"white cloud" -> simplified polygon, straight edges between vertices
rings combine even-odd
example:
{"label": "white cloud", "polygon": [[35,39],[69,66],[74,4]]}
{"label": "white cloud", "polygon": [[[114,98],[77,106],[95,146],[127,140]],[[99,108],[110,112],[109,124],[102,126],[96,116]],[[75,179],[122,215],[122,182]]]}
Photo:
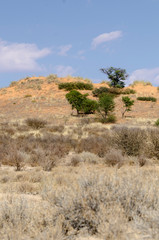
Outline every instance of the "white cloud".
{"label": "white cloud", "polygon": [[98,36],[92,40],[92,48],[94,49],[99,45],[106,42],[114,40],[121,37],[122,36],[122,32],[120,31],[113,31],[115,32],[105,33],[104,33]]}
{"label": "white cloud", "polygon": [[67,52],[72,48],[72,46],[70,43],[69,45],[61,46],[59,47],[60,51],[59,50],[58,55],[65,56],[67,56]]}
{"label": "white cloud", "polygon": [[68,75],[71,75],[75,73],[75,71],[71,66],[67,66],[59,65],[55,67],[56,74],[60,77],[64,77]]}
{"label": "white cloud", "polygon": [[77,58],[81,59],[82,60],[86,59],[85,58],[84,53],[86,52],[83,50],[79,50],[77,53]]}
{"label": "white cloud", "polygon": [[9,71],[16,71],[35,70],[40,70],[41,68],[37,62],[36,61],[37,59],[42,58],[46,56],[51,53],[51,50],[47,48],[44,48],[40,50],[35,44],[19,43],[8,43],[4,41],[0,40],[0,72]]}
{"label": "white cloud", "polygon": [[138,80],[150,81],[153,85],[158,86],[159,84],[159,67],[151,69],[140,69],[136,70],[133,72],[132,73],[129,78],[128,80],[128,84],[134,83],[133,82],[133,81]]}

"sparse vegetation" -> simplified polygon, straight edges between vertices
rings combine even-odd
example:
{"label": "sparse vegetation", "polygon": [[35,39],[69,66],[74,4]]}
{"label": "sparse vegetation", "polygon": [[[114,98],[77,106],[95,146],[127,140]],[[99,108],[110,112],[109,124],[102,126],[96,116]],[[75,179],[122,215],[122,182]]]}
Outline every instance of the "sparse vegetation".
{"label": "sparse vegetation", "polygon": [[92,91],[94,97],[98,97],[102,94],[105,93],[109,94],[108,93],[112,95],[117,96],[120,94],[135,94],[135,90],[131,89],[124,89],[114,88],[100,87],[101,88],[96,88],[96,89]]}
{"label": "sparse vegetation", "polygon": [[159,120],[158,118],[155,122],[155,125],[158,126],[159,126]]}
{"label": "sparse vegetation", "polygon": [[129,86],[134,87],[136,85],[141,84],[145,86],[152,86],[152,83],[148,81],[141,80],[137,80],[135,81]]}
{"label": "sparse vegetation", "polygon": [[91,83],[77,82],[68,82],[64,83],[60,83],[59,85],[59,89],[64,89],[68,91],[75,90],[91,90],[93,89],[93,85]]}
{"label": "sparse vegetation", "polygon": [[96,89],[92,91],[94,97],[98,97],[102,94],[104,93],[108,93],[109,92],[109,88],[103,87],[99,87],[101,88],[96,88]]}
{"label": "sparse vegetation", "polygon": [[17,81],[12,81],[9,86],[12,87],[16,86],[18,83]]}
{"label": "sparse vegetation", "polygon": [[59,83],[57,74],[52,74],[48,75],[46,79],[48,84],[54,83],[58,83],[58,81]]}
{"label": "sparse vegetation", "polygon": [[123,97],[122,96],[122,101],[124,105],[124,111],[122,113],[122,118],[123,118],[126,112],[131,111],[131,108],[134,104],[134,100],[132,100],[127,96]]}
{"label": "sparse vegetation", "polygon": [[27,94],[23,97],[25,98],[32,97],[32,95],[31,94]]}
{"label": "sparse vegetation", "polygon": [[47,123],[47,122],[41,119],[33,118],[29,118],[26,120],[26,124],[30,127],[34,129],[39,129],[45,127],[45,126]]}
{"label": "sparse vegetation", "polygon": [[137,92],[135,90],[128,88],[127,89],[123,89],[121,93],[122,94],[135,94]]}
{"label": "sparse vegetation", "polygon": [[144,101],[149,101],[156,102],[158,100],[154,97],[138,97],[137,100]]}
{"label": "sparse vegetation", "polygon": [[112,114],[110,114],[106,117],[108,118],[103,121],[103,120],[100,122],[107,123],[115,123],[117,120],[116,116]]}

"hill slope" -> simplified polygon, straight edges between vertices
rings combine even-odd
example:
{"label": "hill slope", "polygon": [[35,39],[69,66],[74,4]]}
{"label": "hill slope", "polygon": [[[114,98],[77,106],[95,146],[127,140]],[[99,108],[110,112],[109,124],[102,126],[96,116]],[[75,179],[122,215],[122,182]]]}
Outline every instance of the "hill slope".
{"label": "hill slope", "polygon": [[[58,83],[63,82],[79,81],[79,78],[61,78],[51,79],[44,77],[33,77],[20,80],[16,82],[12,82],[9,87],[0,89],[0,121],[7,120],[15,120],[24,119],[30,117],[36,117],[43,118],[49,120],[62,119],[66,119],[70,118],[72,110],[65,97],[67,92],[63,90],[58,90]],[[138,84],[132,87],[137,92],[128,96],[136,101],[131,112],[127,113],[127,119],[135,121],[148,122],[148,123],[152,120],[153,123],[159,116],[159,101],[155,102],[157,103],[149,102],[137,101],[137,97],[142,96],[150,96],[155,97],[159,100],[159,93],[157,88],[149,85],[145,86],[142,84]],[[119,122],[126,121],[121,119],[122,105],[121,95],[115,99],[116,105],[115,113]],[[93,99],[92,91],[85,90],[80,92],[85,93],[89,93],[89,97]],[[94,88],[97,88],[101,86],[107,86],[105,83],[101,84],[93,83]]]}

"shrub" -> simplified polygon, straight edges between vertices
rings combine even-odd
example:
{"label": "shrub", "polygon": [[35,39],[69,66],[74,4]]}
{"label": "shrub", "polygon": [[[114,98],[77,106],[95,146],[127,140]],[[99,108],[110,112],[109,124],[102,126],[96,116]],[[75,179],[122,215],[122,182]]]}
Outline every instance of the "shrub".
{"label": "shrub", "polygon": [[64,126],[62,125],[53,125],[49,127],[46,129],[50,132],[55,132],[62,133],[64,129]]}
{"label": "shrub", "polygon": [[141,167],[143,167],[146,163],[147,161],[145,156],[139,156],[138,160],[140,168]]}
{"label": "shrub", "polygon": [[74,90],[70,91],[70,92],[66,94],[66,97],[68,101],[72,106],[72,109],[76,109],[77,111],[77,115],[79,115],[79,113],[83,113],[87,114],[94,113],[97,108],[97,102],[93,100],[87,99],[87,94],[82,95],[81,93],[75,90]]}
{"label": "shrub", "polygon": [[108,115],[106,120],[105,123],[115,123],[117,120],[115,115],[111,114],[112,115]]}
{"label": "shrub", "polygon": [[156,102],[158,100],[156,98],[152,97],[138,97],[137,100],[144,101],[149,101]]}
{"label": "shrub", "polygon": [[134,104],[134,100],[132,100],[127,96],[123,97],[122,96],[123,105],[124,103],[124,108],[125,108],[122,114],[122,117],[124,117],[125,112],[131,111],[131,108]]}
{"label": "shrub", "polygon": [[146,152],[149,158],[150,157],[155,157],[159,159],[159,129],[155,129],[157,128],[153,129],[148,129],[148,139],[149,137],[148,141],[149,140],[148,144],[149,142],[147,149],[146,147]]}
{"label": "shrub", "polygon": [[137,156],[141,154],[144,149],[145,152],[145,145],[147,137],[146,131],[138,128],[117,127],[116,127],[113,128],[114,135],[113,139],[114,141],[114,145],[119,146],[117,147],[123,151],[123,153],[124,153],[128,155]]}
{"label": "shrub", "polygon": [[84,81],[88,83],[92,84],[92,83],[91,79],[85,78]]}
{"label": "shrub", "polygon": [[47,122],[41,119],[33,118],[29,118],[26,120],[26,124],[30,127],[34,129],[39,129],[45,127],[45,126],[47,123]]}
{"label": "shrub", "polygon": [[150,85],[148,86],[152,86],[152,83],[148,81],[141,80],[137,80],[135,81],[130,85],[133,87],[138,84],[142,84],[142,85],[146,86]]}
{"label": "shrub", "polygon": [[78,144],[77,143],[75,151],[79,153],[84,152],[88,152],[93,153],[99,156],[100,157],[104,157],[105,155],[109,150],[112,146],[113,145],[112,138],[110,134],[109,130],[108,130],[104,132],[106,133],[100,136],[96,135],[94,136],[90,135],[90,136],[86,138],[82,138]]}
{"label": "shrub", "polygon": [[53,155],[51,151],[47,150],[42,150],[38,152],[39,156],[38,159],[38,163],[41,167],[42,165],[43,170],[46,171],[51,171],[54,166],[55,168],[57,161],[57,157],[54,155]]}
{"label": "shrub", "polygon": [[108,166],[113,166],[118,165],[118,167],[121,167],[123,165],[124,161],[124,157],[121,150],[112,149],[106,154],[104,159],[106,164],[108,164]]}
{"label": "shrub", "polygon": [[17,150],[16,145],[13,144],[12,147],[12,152],[8,153],[7,160],[7,161],[10,165],[15,166],[15,170],[17,171],[21,171],[25,164],[23,153]]}
{"label": "shrub", "polygon": [[17,81],[12,81],[9,86],[12,87],[16,86],[18,83]]}
{"label": "shrub", "polygon": [[32,97],[32,95],[28,94],[23,97],[25,98]]}
{"label": "shrub", "polygon": [[159,126],[159,119],[157,119],[155,123],[156,126]]}
{"label": "shrub", "polygon": [[127,90],[116,88],[111,88],[103,87],[99,87],[101,88],[96,88],[96,89],[92,91],[94,97],[98,97],[102,94],[104,93],[108,94],[108,93],[112,95],[116,96],[120,94],[132,94],[136,93],[135,90],[131,89],[125,89]]}
{"label": "shrub", "polygon": [[100,97],[98,96],[104,93],[108,93],[109,92],[109,88],[103,87],[99,87],[101,88],[96,88],[96,89],[92,91],[94,97]]}
{"label": "shrub", "polygon": [[118,88],[114,88],[116,87],[112,88],[109,88],[109,93],[115,96],[117,96],[121,94],[122,94],[122,89]]}
{"label": "shrub", "polygon": [[96,110],[98,106],[98,103],[94,100],[88,99],[84,99],[82,105],[82,109],[85,115],[86,114],[91,114],[95,113]]}
{"label": "shrub", "polygon": [[105,80],[104,80],[99,83],[101,84],[108,84],[106,85],[110,86],[110,82]]}
{"label": "shrub", "polygon": [[137,92],[135,90],[127,88],[127,89],[124,90],[120,93],[125,94],[135,94]]}
{"label": "shrub", "polygon": [[50,74],[49,77],[48,75],[46,79],[48,84],[53,83],[53,82],[58,83],[58,79],[57,81],[58,76],[55,74]]}
{"label": "shrub", "polygon": [[97,109],[102,118],[103,121],[107,121],[108,114],[113,111],[115,107],[115,103],[114,102],[113,97],[107,94],[102,94],[101,96],[100,94],[98,105],[98,109]]}
{"label": "shrub", "polygon": [[77,115],[79,114],[82,109],[82,104],[84,99],[86,99],[86,95],[83,95],[79,92],[75,90],[74,90],[70,91],[70,92],[66,94],[66,98],[71,105],[72,105],[72,109],[76,109],[77,111]]}
{"label": "shrub", "polygon": [[98,156],[92,153],[88,152],[82,152],[78,154],[73,154],[73,155],[70,160],[70,165],[73,166],[77,166],[81,163],[95,164],[99,163],[99,159],[100,160]]}
{"label": "shrub", "polygon": [[59,85],[59,89],[64,89],[68,91],[80,89],[78,90],[93,90],[93,85],[89,83],[77,82],[70,82],[68,83],[60,83]]}

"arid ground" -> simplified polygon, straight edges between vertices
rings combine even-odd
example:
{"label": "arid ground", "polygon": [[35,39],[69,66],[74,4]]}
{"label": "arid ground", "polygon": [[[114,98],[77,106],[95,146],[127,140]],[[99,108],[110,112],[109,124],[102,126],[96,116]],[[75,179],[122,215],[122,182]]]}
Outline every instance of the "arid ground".
{"label": "arid ground", "polygon": [[[159,117],[159,91],[157,87],[141,83],[128,87],[135,90],[134,94],[128,96],[135,101],[131,111],[126,113],[126,117],[122,119],[123,104],[122,103],[122,94],[115,98],[116,107],[114,112],[118,121],[114,124],[101,124],[98,114],[76,117],[65,97],[66,91],[58,89],[58,82],[87,81],[79,78],[58,78],[51,76],[49,77],[29,77],[12,83],[9,87],[0,89],[0,210],[0,240],[29,240],[33,239],[40,240],[143,240],[159,240],[159,128],[154,124]],[[136,97],[155,97],[158,102],[144,101],[138,101]],[[107,86],[107,82],[93,85],[95,89],[103,86]],[[91,91],[82,91],[82,93],[89,93],[89,98],[94,99]]]}

